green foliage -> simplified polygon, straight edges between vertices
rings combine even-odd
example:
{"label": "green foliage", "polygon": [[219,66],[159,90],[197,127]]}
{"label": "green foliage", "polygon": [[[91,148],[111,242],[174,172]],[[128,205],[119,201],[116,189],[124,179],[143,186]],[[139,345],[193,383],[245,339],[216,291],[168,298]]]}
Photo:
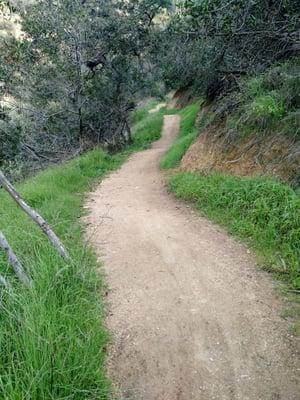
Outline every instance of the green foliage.
{"label": "green foliage", "polygon": [[253,99],[259,96],[260,96],[264,95],[265,91],[264,84],[263,80],[261,76],[254,76],[256,77],[248,79],[245,83],[244,81],[244,90],[247,94],[250,99]]}
{"label": "green foliage", "polygon": [[[104,285],[95,256],[83,241],[83,230],[79,218],[83,213],[82,205],[86,191],[91,190],[93,183],[118,168],[133,150],[145,147],[150,141],[159,137],[162,124],[162,113],[158,114],[153,113],[146,117],[146,124],[141,120],[135,130],[134,143],[127,151],[114,155],[109,155],[100,150],[94,150],[61,166],[50,168],[19,185],[18,189],[27,202],[41,213],[50,223],[66,245],[72,255],[72,262],[66,264],[56,252],[34,223],[28,219],[7,194],[0,190],[0,225],[22,263],[33,279],[34,285],[31,289],[27,289],[17,282],[8,265],[2,252],[0,252],[0,273],[6,276],[13,284],[13,293],[8,293],[1,289],[0,342],[0,398],[4,400],[33,400],[50,399],[55,400],[68,399],[77,400],[96,399],[103,400],[109,398],[110,384],[105,375],[104,363],[109,336],[102,323],[103,307],[100,298],[104,296]],[[146,126],[151,127],[151,133],[147,131]]]}
{"label": "green foliage", "polygon": [[[9,99],[4,96],[4,122],[0,121],[0,136],[3,129],[5,136],[5,146],[10,152],[7,156],[10,160],[17,155],[32,168],[66,159],[81,147],[90,147],[100,143],[112,150],[123,148],[131,142],[130,114],[143,93],[146,97],[152,75],[150,65],[144,68],[153,45],[153,21],[157,13],[169,5],[166,0],[140,0],[136,2],[130,2],[123,0],[89,0],[85,1],[61,0],[53,2],[46,0],[26,2],[14,2],[17,15],[21,16],[23,34],[22,38],[14,38],[12,33],[8,34],[0,56],[0,81],[5,81],[4,93],[10,93]],[[13,133],[12,126],[17,126],[20,132],[18,136]],[[0,149],[0,164],[4,158]],[[13,20],[14,16],[7,11],[9,17]]]}
{"label": "green foliage", "polygon": [[134,111],[131,116],[131,120],[132,124],[136,124],[142,120],[146,117],[147,117],[150,110],[155,108],[159,103],[159,101],[155,100],[149,100],[151,101],[147,101],[146,105],[142,107],[137,107]]}
{"label": "green foliage", "polygon": [[[110,157],[98,149],[60,167],[48,169],[18,187],[25,199],[49,221],[70,249],[73,261],[66,265],[31,221],[22,213],[8,196],[1,192],[1,207],[0,222],[1,226],[34,281],[33,289],[25,289],[16,282],[12,294],[2,294],[1,315],[0,391],[2,399],[12,400],[23,399],[38,400],[42,398],[57,399],[65,398],[80,399],[92,398],[107,399],[109,384],[105,377],[103,365],[108,336],[106,331],[101,324],[102,307],[98,300],[99,292],[103,285],[95,269],[96,263],[94,255],[84,245],[82,239],[82,229],[77,218],[83,213],[81,207],[84,191],[90,188],[93,180],[118,167],[122,160],[122,156]],[[9,269],[1,252],[0,259],[1,269],[7,274]]]}
{"label": "green foliage", "polygon": [[252,178],[241,178],[215,173],[206,175],[194,173],[180,173],[172,177],[170,181],[170,188],[177,197],[193,201],[200,210],[213,220],[226,226],[230,232],[245,240],[255,249],[262,258],[266,269],[273,272],[297,289],[300,289],[300,196],[288,186],[274,179],[262,177]]}
{"label": "green foliage", "polygon": [[176,14],[171,17],[167,29],[167,37],[162,36],[163,51],[161,61],[162,75],[169,88],[193,88],[198,95],[207,95],[212,99],[229,88],[237,85],[236,77],[260,72],[276,61],[291,57],[297,53],[297,33],[299,26],[300,5],[298,0],[287,0],[283,2],[263,0],[254,1],[242,0],[227,1],[217,0],[184,0],[178,2],[178,9]]}
{"label": "green foliage", "polygon": [[277,99],[274,95],[269,94],[267,95],[263,95],[258,97],[249,105],[248,114],[249,123],[258,121],[260,119],[262,120],[261,125],[266,127],[272,122],[280,120],[284,116],[285,110],[283,102]]}
{"label": "green foliage", "polygon": [[[277,65],[272,67],[262,74],[254,78],[244,81],[242,89],[238,95],[239,101],[239,106],[235,109],[227,126],[232,128],[239,132],[244,136],[253,133],[268,134],[281,133],[296,137],[299,135],[299,112],[300,98],[299,94],[300,90],[300,70],[299,57],[291,61]],[[231,123],[235,121],[235,126]]]}
{"label": "green foliage", "polygon": [[169,169],[174,167],[179,164],[179,163],[186,152],[197,136],[199,131],[199,130],[195,125],[196,118],[199,111],[199,102],[190,105],[179,111],[178,113],[181,117],[181,124],[179,136],[175,142],[167,152],[164,156],[162,160],[160,165],[162,169]]}
{"label": "green foliage", "polygon": [[200,130],[203,130],[207,128],[211,125],[212,125],[216,118],[216,116],[215,112],[211,111],[207,111],[202,117],[199,123],[199,126]]}
{"label": "green foliage", "polygon": [[145,114],[144,118],[138,122],[135,126],[133,130],[133,147],[136,149],[144,149],[148,148],[150,144],[154,141],[158,140],[161,136],[161,132],[163,124],[164,111],[160,110],[159,112],[149,114]]}

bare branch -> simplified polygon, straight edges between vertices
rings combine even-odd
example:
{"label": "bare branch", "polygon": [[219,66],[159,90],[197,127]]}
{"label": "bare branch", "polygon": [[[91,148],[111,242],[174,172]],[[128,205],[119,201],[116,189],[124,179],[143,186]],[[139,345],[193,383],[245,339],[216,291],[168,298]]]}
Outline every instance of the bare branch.
{"label": "bare branch", "polygon": [[42,216],[32,209],[21,197],[10,182],[7,179],[0,170],[0,183],[3,187],[11,196],[14,200],[23,210],[41,229],[47,236],[60,255],[66,260],[70,260],[69,254],[60,240],[50,227],[48,223],[42,218]]}
{"label": "bare branch", "polygon": [[[28,277],[23,268],[17,257],[10,246],[3,233],[0,230],[0,246],[4,251],[8,259],[9,263],[12,267],[19,280],[27,286],[31,286],[32,282],[32,280]],[[7,286],[7,282],[6,282],[5,278],[2,277],[1,282],[2,283],[6,286]]]}

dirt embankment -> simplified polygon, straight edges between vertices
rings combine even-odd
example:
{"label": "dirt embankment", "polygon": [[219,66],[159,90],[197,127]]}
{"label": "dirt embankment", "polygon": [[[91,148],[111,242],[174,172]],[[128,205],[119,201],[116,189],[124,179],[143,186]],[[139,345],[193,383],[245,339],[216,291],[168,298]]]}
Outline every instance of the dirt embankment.
{"label": "dirt embankment", "polygon": [[[300,148],[295,145],[295,141],[290,137],[279,134],[269,135],[253,134],[246,138],[240,137],[230,137],[231,133],[225,125],[225,121],[220,121],[217,123],[213,124],[201,132],[198,138],[183,157],[180,167],[181,171],[206,171],[215,170],[240,176],[253,175],[267,175],[280,177],[287,181],[292,181],[296,179],[300,168]],[[210,112],[212,107],[207,107],[200,111],[197,124],[201,124],[202,118],[205,118],[206,113]]]}

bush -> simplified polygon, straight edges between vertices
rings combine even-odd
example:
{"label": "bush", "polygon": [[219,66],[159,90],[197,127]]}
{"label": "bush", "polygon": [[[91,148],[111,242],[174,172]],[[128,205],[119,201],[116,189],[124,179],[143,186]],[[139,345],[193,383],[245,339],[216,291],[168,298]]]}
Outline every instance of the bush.
{"label": "bush", "polygon": [[[300,94],[300,59],[296,58],[291,61],[275,65],[265,72],[255,77],[241,81],[241,88],[240,92],[234,92],[223,98],[217,103],[222,105],[217,108],[217,118],[227,117],[226,123],[227,131],[233,131],[227,136],[231,139],[243,138],[252,134],[259,135],[268,135],[283,134],[295,139],[299,138],[299,118]],[[220,109],[226,109],[227,105],[227,113],[221,115]],[[233,108],[231,104],[235,105]]]}
{"label": "bush", "polygon": [[273,122],[279,121],[283,116],[285,112],[285,109],[282,101],[277,99],[280,97],[273,93],[274,94],[263,95],[256,97],[253,102],[249,105],[248,114],[249,123],[264,128],[268,127],[268,124],[273,124]]}

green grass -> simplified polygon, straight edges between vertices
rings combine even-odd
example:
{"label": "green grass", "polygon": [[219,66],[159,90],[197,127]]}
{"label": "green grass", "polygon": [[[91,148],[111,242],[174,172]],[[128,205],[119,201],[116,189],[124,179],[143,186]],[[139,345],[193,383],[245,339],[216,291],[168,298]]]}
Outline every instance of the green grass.
{"label": "green grass", "polygon": [[[227,98],[236,97],[235,101],[238,105],[230,117],[227,124],[228,130],[232,129],[239,134],[235,136],[243,138],[252,134],[261,135],[273,135],[277,133],[299,140],[300,130],[299,122],[300,92],[300,57],[288,61],[271,67],[263,73],[255,77],[244,80],[239,93],[230,94]],[[224,101],[229,101],[225,96]]]}
{"label": "green grass", "polygon": [[133,138],[134,140],[133,147],[135,150],[139,150],[148,148],[153,141],[158,140],[161,136],[161,132],[163,124],[164,115],[164,111],[162,108],[159,112],[148,114],[150,113],[144,114],[143,119],[139,120],[134,127],[133,132]]}
{"label": "green grass", "polygon": [[[134,142],[131,148],[119,154],[111,156],[100,150],[94,150],[61,166],[50,168],[18,185],[18,189],[27,202],[41,213],[51,224],[71,253],[72,262],[66,263],[56,253],[46,238],[5,193],[0,190],[0,228],[7,237],[25,268],[33,279],[35,285],[30,289],[26,289],[15,278],[6,262],[4,255],[0,252],[0,271],[13,283],[13,291],[10,293],[0,290],[0,398],[4,400],[81,400],[94,399],[100,400],[109,398],[110,383],[106,377],[104,364],[109,335],[103,325],[103,305],[101,300],[105,289],[102,277],[97,271],[98,267],[94,253],[84,244],[83,229],[80,219],[85,193],[91,189],[93,184],[110,172],[116,170],[133,150],[140,149],[159,137],[162,125],[162,115],[145,113],[144,118],[148,120],[143,124],[141,120],[134,133]],[[150,126],[153,118],[154,124],[150,132],[145,128]]]}
{"label": "green grass", "polygon": [[149,112],[150,110],[155,108],[159,103],[159,101],[155,99],[151,100],[146,102],[146,103],[143,107],[139,107],[137,108],[132,112],[131,119],[132,124],[135,125],[149,116]]}
{"label": "green grass", "polygon": [[167,152],[164,156],[160,164],[162,169],[169,169],[177,166],[186,152],[197,136],[200,128],[195,127],[195,123],[199,109],[199,102],[190,105],[179,111],[178,113],[181,117],[181,123],[180,132],[176,141]]}
{"label": "green grass", "polygon": [[200,210],[211,219],[227,227],[230,232],[243,239],[257,251],[266,269],[273,272],[295,289],[300,289],[300,195],[287,185],[273,179],[264,177],[248,178],[242,178],[216,173],[206,175],[195,173],[180,173],[174,175],[170,181],[170,189],[177,197],[193,201]]}

